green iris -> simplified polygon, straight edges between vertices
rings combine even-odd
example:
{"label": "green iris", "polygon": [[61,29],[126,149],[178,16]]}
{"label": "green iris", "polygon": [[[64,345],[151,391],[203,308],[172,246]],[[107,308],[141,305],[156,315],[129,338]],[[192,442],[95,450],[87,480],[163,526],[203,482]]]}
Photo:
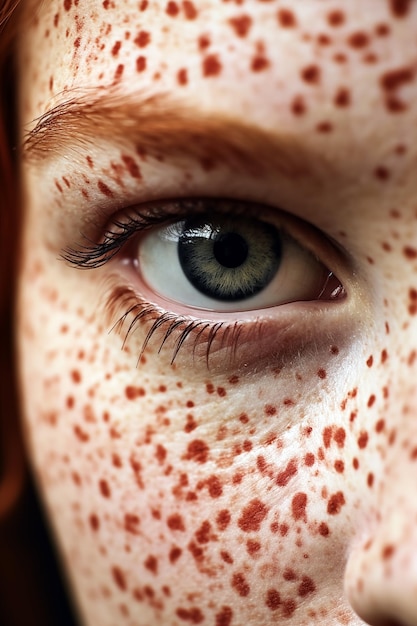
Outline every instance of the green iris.
{"label": "green iris", "polygon": [[255,295],[262,291],[272,280],[279,268],[282,256],[282,240],[279,232],[274,226],[256,219],[215,215],[208,219],[204,217],[197,217],[186,220],[183,224],[178,243],[178,254],[180,263],[186,277],[195,288],[206,296],[225,302],[242,300]]}

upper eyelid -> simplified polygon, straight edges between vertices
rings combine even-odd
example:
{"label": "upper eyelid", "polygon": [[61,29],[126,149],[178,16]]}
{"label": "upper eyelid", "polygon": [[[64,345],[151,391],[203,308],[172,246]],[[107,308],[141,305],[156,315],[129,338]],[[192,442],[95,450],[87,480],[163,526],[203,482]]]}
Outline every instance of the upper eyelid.
{"label": "upper eyelid", "polygon": [[[262,220],[262,210],[264,221],[269,221],[287,232],[321,261],[326,264],[326,259],[321,258],[321,253],[332,251],[339,252],[324,233],[319,233],[315,227],[287,213],[283,210],[271,207],[250,201],[221,198],[187,198],[181,199],[161,201],[128,208],[118,212],[104,229],[98,228],[100,235],[99,240],[95,241],[83,235],[83,241],[78,243],[73,247],[69,246],[63,249],[60,257],[70,265],[82,269],[95,269],[104,265],[114,257],[125,247],[135,234],[155,226],[185,218],[191,214],[217,212],[227,212],[236,216],[240,215],[251,216]],[[309,241],[305,241],[306,235],[300,232],[303,228],[309,231]],[[340,256],[335,253],[334,262]],[[327,238],[327,246],[323,245]],[[228,211],[223,211],[226,206]]]}

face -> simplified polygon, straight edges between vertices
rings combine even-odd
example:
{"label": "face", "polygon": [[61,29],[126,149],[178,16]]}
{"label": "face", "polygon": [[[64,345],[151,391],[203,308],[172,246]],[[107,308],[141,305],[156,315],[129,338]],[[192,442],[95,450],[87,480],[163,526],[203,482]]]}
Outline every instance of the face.
{"label": "face", "polygon": [[21,127],[29,132],[22,155],[26,213],[20,274],[18,340],[27,443],[81,620],[90,626],[114,624],[301,625],[417,624],[417,497],[416,358],[417,354],[416,55],[417,6],[406,0],[365,3],[360,0],[286,3],[271,0],[109,1],[55,0],[25,7],[28,14],[20,42]]}

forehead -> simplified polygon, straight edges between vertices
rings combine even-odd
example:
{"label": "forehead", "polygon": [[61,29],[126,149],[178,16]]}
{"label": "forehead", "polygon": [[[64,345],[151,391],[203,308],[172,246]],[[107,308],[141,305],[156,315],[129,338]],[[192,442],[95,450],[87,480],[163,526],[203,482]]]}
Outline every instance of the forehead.
{"label": "forehead", "polygon": [[[47,107],[51,99],[71,89],[95,86],[120,85],[122,89],[140,89],[150,91],[175,90],[202,100],[209,94],[216,94],[216,106],[230,106],[231,97],[238,112],[260,118],[280,106],[282,115],[303,116],[331,90],[334,106],[347,107],[355,97],[364,104],[382,95],[388,112],[398,113],[406,107],[404,98],[413,81],[417,49],[414,36],[417,19],[416,2],[407,0],[386,0],[366,2],[359,0],[279,2],[275,0],[177,0],[105,0],[101,2],[80,2],[76,0],[53,0],[39,5],[22,39],[27,65],[38,92],[37,112]],[[257,109],[251,106],[256,95]]]}

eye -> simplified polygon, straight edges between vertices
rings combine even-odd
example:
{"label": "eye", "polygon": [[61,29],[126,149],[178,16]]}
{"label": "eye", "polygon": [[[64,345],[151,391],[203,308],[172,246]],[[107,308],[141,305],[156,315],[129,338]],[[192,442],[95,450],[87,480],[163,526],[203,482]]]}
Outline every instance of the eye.
{"label": "eye", "polygon": [[135,254],[135,266],[145,284],[161,298],[195,309],[220,312],[235,312],[262,309],[296,301],[325,300],[340,298],[344,293],[341,283],[333,273],[311,252],[297,241],[282,227],[255,217],[212,213],[194,216],[157,227],[143,235],[139,240]]}

